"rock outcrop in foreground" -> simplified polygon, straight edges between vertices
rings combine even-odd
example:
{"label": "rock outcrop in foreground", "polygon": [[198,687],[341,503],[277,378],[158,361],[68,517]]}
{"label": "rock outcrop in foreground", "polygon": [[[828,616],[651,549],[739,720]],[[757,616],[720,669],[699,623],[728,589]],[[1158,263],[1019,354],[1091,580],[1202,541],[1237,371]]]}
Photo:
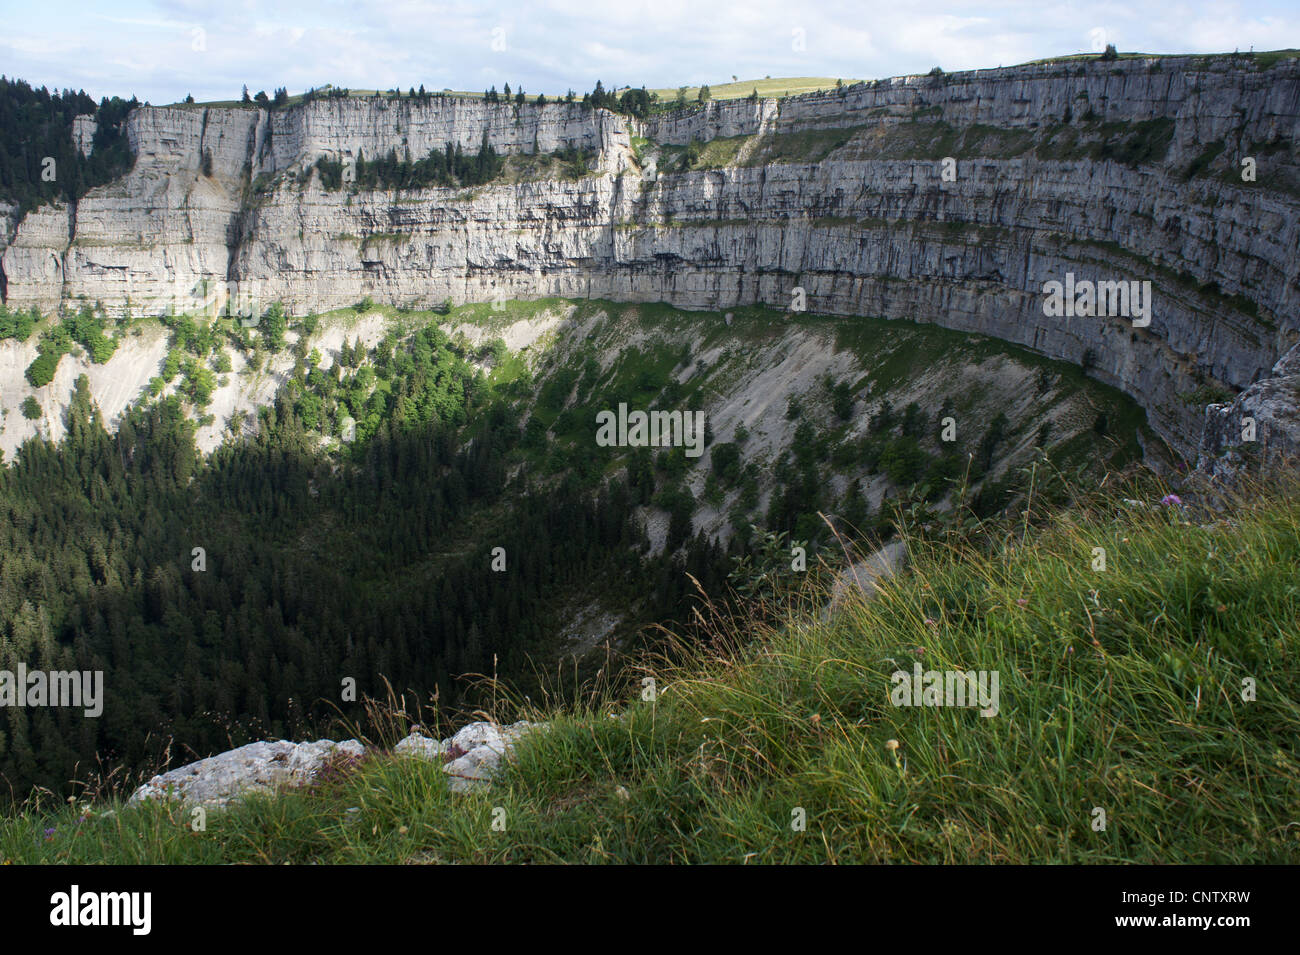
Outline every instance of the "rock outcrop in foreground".
{"label": "rock outcrop in foreground", "polygon": [[222,806],[249,793],[275,791],[281,788],[309,784],[329,762],[336,760],[361,758],[365,747],[355,739],[336,743],[331,740],[297,743],[282,740],[277,742],[259,741],[186,765],[154,777],[135,791],[127,804],[153,799],[172,799],[195,805]]}
{"label": "rock outcrop in foreground", "polygon": [[[319,779],[329,767],[360,760],[368,750],[356,739],[338,742],[326,739],[313,742],[260,741],[186,765],[152,778],[133,793],[127,804],[157,799],[171,799],[191,805],[223,807],[250,793],[271,792],[308,785]],[[485,722],[471,723],[441,742],[415,732],[396,745],[394,753],[406,757],[442,762],[452,792],[465,792],[488,787],[491,779],[521,737],[543,725],[521,721],[505,727]]]}
{"label": "rock outcrop in foreground", "polygon": [[1300,433],[1295,426],[1300,420],[1300,345],[1296,345],[1279,361],[1266,377],[1250,386],[1231,402],[1211,404],[1207,409],[1198,468],[1213,477],[1230,479],[1249,465],[1267,461],[1295,461],[1300,458]]}

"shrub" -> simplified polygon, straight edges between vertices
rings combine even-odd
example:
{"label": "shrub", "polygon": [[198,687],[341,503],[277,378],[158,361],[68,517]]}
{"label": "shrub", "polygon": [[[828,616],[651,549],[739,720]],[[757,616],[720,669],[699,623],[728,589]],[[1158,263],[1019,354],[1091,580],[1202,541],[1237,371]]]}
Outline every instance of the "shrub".
{"label": "shrub", "polygon": [[164,362],[161,376],[164,382],[169,382],[179,373],[184,354],[181,348],[177,347],[173,347],[169,351]]}
{"label": "shrub", "polygon": [[894,438],[886,446],[881,456],[880,465],[893,483],[897,485],[904,485],[915,483],[925,471],[928,463],[928,457],[914,437],[907,435]]}
{"label": "shrub", "polygon": [[876,414],[870,420],[869,429],[872,434],[879,434],[891,430],[894,425],[894,414],[891,402],[886,398]]}
{"label": "shrub", "polygon": [[47,385],[52,381],[59,361],[62,356],[62,352],[48,351],[42,351],[26,370],[25,376],[31,385],[38,388]]}
{"label": "shrub", "polygon": [[902,435],[918,438],[925,434],[925,422],[918,404],[913,401],[905,408],[902,429]]}
{"label": "shrub", "polygon": [[0,304],[0,339],[13,338],[19,341],[25,341],[30,335],[39,318],[39,314],[35,308],[28,311],[12,311]]}
{"label": "shrub", "polygon": [[847,382],[840,382],[829,387],[831,398],[832,409],[840,420],[846,421],[851,417],[854,404],[854,400],[850,386]]}
{"label": "shrub", "polygon": [[283,336],[287,326],[287,320],[284,314],[283,308],[278,302],[272,304],[262,316],[258,325],[270,350],[278,350],[283,344]]}
{"label": "shrub", "polygon": [[712,448],[711,459],[713,470],[721,481],[728,485],[733,484],[739,478],[741,461],[739,447],[734,443],[720,443]]}
{"label": "shrub", "polygon": [[39,419],[42,413],[42,409],[36,399],[32,396],[27,396],[21,404],[21,411],[25,418],[29,420],[35,420]]}
{"label": "shrub", "polygon": [[93,362],[101,364],[110,359],[117,346],[117,341],[104,335],[104,329],[107,322],[106,316],[87,307],[83,307],[79,312],[65,319],[63,326],[69,338],[84,347]]}

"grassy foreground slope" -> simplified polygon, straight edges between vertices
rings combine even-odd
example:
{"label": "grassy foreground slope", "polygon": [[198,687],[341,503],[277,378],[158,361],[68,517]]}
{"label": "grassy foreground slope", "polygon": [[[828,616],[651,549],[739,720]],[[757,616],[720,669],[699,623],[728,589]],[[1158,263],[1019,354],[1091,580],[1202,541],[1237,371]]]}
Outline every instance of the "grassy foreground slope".
{"label": "grassy foreground slope", "polygon": [[[871,601],[851,600],[823,621],[812,580],[779,600],[780,614],[716,632],[714,644],[674,667],[654,668],[658,699],[576,703],[524,715],[551,720],[551,728],[520,743],[517,762],[490,794],[449,795],[438,766],[377,755],[320,785],[208,814],[206,832],[192,832],[189,813],[177,806],[39,806],[0,823],[0,857],[13,862],[279,863],[286,862],[870,862],[1283,863],[1300,859],[1300,659],[1300,505],[1292,493],[1256,493],[1215,514],[1171,506],[1125,504],[1121,495],[1075,500],[1045,521],[982,528],[980,546],[940,525],[908,532],[912,565]],[[892,706],[890,674],[919,660],[926,668],[999,671],[1000,713],[987,719],[974,709]],[[1106,570],[1093,570],[1096,547],[1106,549]]]}

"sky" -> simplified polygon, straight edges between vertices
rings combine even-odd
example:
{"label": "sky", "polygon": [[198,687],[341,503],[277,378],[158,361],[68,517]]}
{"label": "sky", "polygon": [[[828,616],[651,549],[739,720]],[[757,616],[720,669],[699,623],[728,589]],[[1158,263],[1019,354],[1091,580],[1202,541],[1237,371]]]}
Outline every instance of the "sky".
{"label": "sky", "polygon": [[252,92],[286,87],[292,94],[328,83],[358,89],[411,88],[479,90],[508,83],[531,94],[590,90],[599,78],[608,88],[628,85],[658,88],[783,76],[817,76],[862,79],[1010,65],[1034,59],[1097,50],[1112,42],[1122,52],[1194,53],[1300,48],[1300,0],[1262,0],[1238,3],[1131,0],[1095,3],[1066,0],[870,0],[806,3],[799,0],[618,0],[547,0],[485,3],[481,0],[319,0],[267,3],[256,0],[129,0],[86,2],[0,0],[0,73],[52,88],[83,89],[94,97],[122,94],[158,104],[179,101],[188,93],[200,101],[238,98],[245,83]]}

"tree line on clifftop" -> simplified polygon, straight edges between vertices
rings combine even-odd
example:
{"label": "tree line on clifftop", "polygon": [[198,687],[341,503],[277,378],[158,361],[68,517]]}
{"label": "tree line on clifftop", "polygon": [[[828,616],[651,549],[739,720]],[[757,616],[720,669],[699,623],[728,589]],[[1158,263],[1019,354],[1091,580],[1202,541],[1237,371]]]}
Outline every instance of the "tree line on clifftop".
{"label": "tree line on clifftop", "polygon": [[[45,203],[58,200],[75,201],[93,187],[104,184],[128,172],[132,160],[122,121],[139,103],[134,96],[129,100],[103,98],[98,105],[83,91],[36,89],[23,80],[0,77],[0,198],[17,206],[19,216]],[[93,115],[97,124],[91,156],[83,156],[74,142],[72,132],[76,115]]]}

